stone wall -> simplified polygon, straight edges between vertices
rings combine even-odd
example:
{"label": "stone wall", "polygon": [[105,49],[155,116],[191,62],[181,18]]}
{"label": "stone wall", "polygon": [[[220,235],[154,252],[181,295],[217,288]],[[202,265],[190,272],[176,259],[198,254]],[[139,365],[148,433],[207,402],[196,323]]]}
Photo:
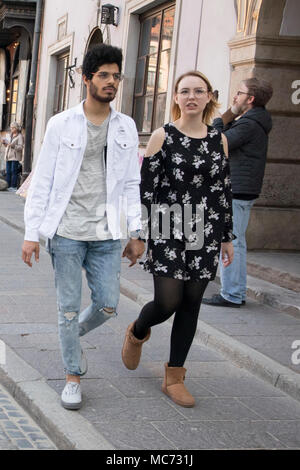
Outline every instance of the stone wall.
{"label": "stone wall", "polygon": [[233,70],[231,78],[231,97],[235,93],[239,82],[246,77],[255,76],[269,81],[273,84],[274,94],[267,107],[272,114],[273,128],[270,134],[267,162],[262,192],[253,209],[250,219],[247,235],[248,249],[277,249],[300,250],[300,239],[299,235],[300,223],[300,141],[299,137],[300,119],[300,104],[295,104],[291,98],[294,91],[293,83],[300,79],[300,36],[286,36],[280,35],[282,22],[288,23],[288,17],[287,0],[279,0],[275,2],[268,0],[253,0],[249,2],[240,1],[239,6],[249,4],[252,12],[245,17],[243,30],[237,31],[236,37],[229,43],[231,53],[230,60]]}

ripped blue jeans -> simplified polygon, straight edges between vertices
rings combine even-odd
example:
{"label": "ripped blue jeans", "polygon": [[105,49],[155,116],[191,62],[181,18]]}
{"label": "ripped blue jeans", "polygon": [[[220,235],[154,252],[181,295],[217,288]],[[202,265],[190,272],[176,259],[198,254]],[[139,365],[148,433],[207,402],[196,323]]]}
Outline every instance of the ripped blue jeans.
{"label": "ripped blue jeans", "polygon": [[[120,291],[121,245],[120,240],[87,241],[77,241],[56,235],[49,242],[49,249],[55,273],[55,283],[57,295],[59,337],[64,365],[66,374],[73,375],[81,375],[81,357],[80,336],[99,326],[109,319],[116,316],[116,309],[119,301]],[[88,285],[91,291],[91,304],[80,313],[82,281],[82,269],[85,269]]]}

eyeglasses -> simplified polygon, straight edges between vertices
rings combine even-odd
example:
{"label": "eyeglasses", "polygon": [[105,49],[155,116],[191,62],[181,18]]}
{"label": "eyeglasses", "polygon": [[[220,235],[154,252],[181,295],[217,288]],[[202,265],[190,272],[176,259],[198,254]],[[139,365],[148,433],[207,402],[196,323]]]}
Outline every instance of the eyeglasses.
{"label": "eyeglasses", "polygon": [[238,96],[243,95],[241,94],[245,94],[249,96],[254,96],[250,94],[245,92],[239,91],[235,94]]}
{"label": "eyeglasses", "polygon": [[112,76],[115,81],[120,81],[123,79],[123,75],[120,73],[112,73],[106,72],[102,71],[104,72],[96,72],[91,74],[91,75],[95,75],[98,79],[105,81],[109,79]]}
{"label": "eyeglasses", "polygon": [[195,96],[196,98],[200,98],[202,97],[206,94],[208,90],[207,90],[200,88],[196,88],[198,89],[191,90],[189,89],[184,89],[180,91],[178,91],[178,94],[185,98],[189,97],[192,90],[194,97]]}

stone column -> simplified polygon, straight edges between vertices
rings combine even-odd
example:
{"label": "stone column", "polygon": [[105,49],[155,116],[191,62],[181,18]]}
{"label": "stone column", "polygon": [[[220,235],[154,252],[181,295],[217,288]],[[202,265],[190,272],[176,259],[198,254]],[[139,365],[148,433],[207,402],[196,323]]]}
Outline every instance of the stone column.
{"label": "stone column", "polygon": [[299,136],[300,122],[300,104],[296,104],[292,97],[295,92],[294,86],[296,81],[300,80],[300,36],[280,36],[280,31],[286,0],[242,0],[237,2],[238,12],[238,27],[236,37],[229,43],[230,51],[230,61],[233,68],[231,80],[231,97],[233,96],[240,81],[245,78],[253,76],[270,81],[274,89],[273,97],[267,106],[272,115],[273,123],[273,129],[270,134],[268,155],[264,181],[262,192],[252,211],[247,233],[248,249],[267,249],[300,250],[300,193],[299,186],[300,176],[300,140]]}

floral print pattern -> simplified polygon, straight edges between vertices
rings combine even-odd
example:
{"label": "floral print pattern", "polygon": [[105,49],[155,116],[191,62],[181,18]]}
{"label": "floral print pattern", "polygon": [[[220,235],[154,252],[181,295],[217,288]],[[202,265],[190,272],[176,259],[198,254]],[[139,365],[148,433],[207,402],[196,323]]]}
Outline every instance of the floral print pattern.
{"label": "floral print pattern", "polygon": [[[170,123],[164,126],[165,138],[162,148],[159,152],[152,156],[143,159],[141,174],[141,194],[142,204],[147,207],[149,218],[143,220],[143,228],[148,227],[149,231],[148,249],[145,261],[141,263],[146,271],[156,275],[171,277],[177,279],[198,281],[202,279],[214,280],[217,271],[221,242],[228,242],[235,238],[232,232],[232,199],[228,160],[224,153],[220,131],[208,125],[207,137],[200,139],[188,137],[179,131],[174,124]],[[179,205],[182,210],[181,214],[171,212],[170,221],[170,237],[166,237],[161,227],[158,212],[163,213],[174,204]],[[196,205],[204,211],[203,230],[202,236],[204,241],[201,249],[191,249],[198,240],[197,225],[201,220],[201,216],[196,209]],[[192,210],[190,218],[187,222],[189,233],[184,233],[183,215],[188,205]],[[152,240],[150,231],[155,228],[156,237]],[[151,207],[154,203],[158,206],[151,213]]]}

